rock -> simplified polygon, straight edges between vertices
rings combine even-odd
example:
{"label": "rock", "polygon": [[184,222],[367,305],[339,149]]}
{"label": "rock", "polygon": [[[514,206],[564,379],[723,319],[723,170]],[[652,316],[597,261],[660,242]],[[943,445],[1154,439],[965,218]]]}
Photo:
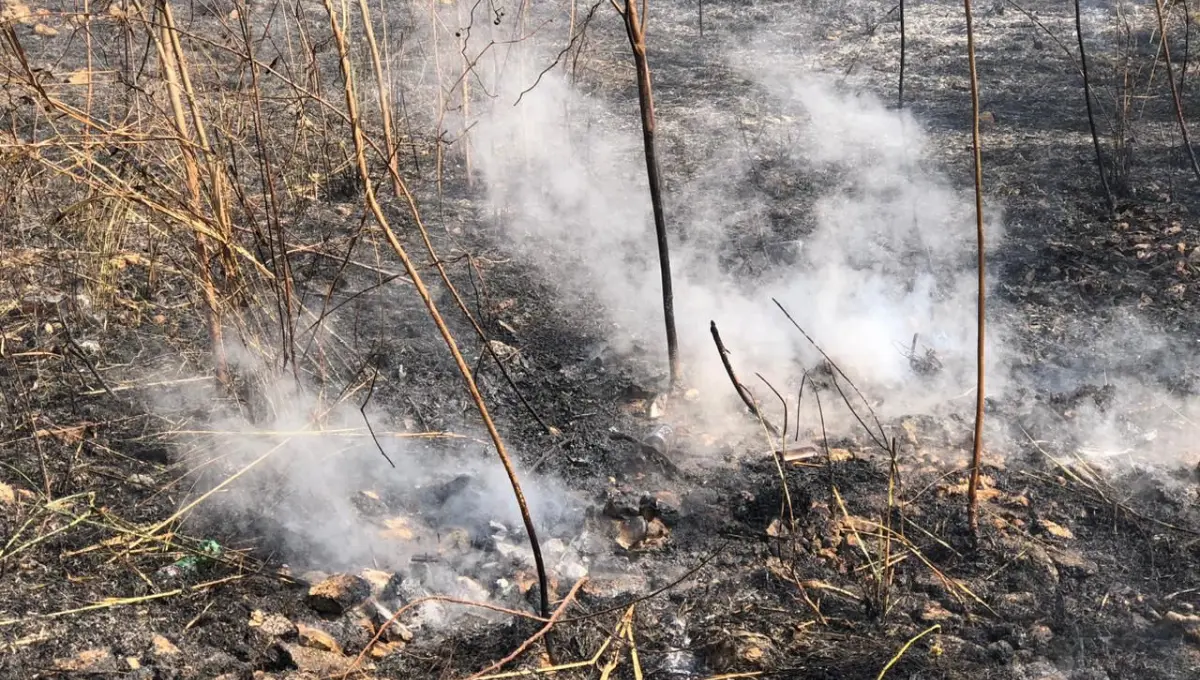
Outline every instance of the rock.
{"label": "rock", "polygon": [[151,655],[159,659],[166,659],[175,657],[181,654],[180,649],[166,637],[158,634],[154,634],[151,639]]}
{"label": "rock", "polygon": [[266,614],[260,610],[254,610],[251,614],[248,626],[259,629],[263,634],[274,637],[289,638],[296,634],[297,628],[289,619],[279,614]]}
{"label": "rock", "polygon": [[111,650],[107,648],[94,648],[79,652],[74,657],[54,659],[53,666],[55,670],[73,673],[109,673],[117,671],[117,662]]}
{"label": "rock", "polygon": [[368,581],[361,577],[349,574],[337,574],[320,582],[310,588],[307,601],[310,607],[320,613],[335,616],[340,616],[350,609],[364,601],[371,593],[371,587]]}
{"label": "rock", "polygon": [[12,487],[0,481],[0,507],[8,507],[16,504],[16,493]]}
{"label": "rock", "polygon": [[282,643],[281,648],[299,670],[317,674],[322,677],[347,672],[350,668],[353,659],[340,654],[307,647],[298,644]]}
{"label": "rock", "polygon": [[314,649],[341,654],[343,653],[341,645],[328,633],[318,628],[302,624],[297,624],[297,632],[299,639],[301,645]]}

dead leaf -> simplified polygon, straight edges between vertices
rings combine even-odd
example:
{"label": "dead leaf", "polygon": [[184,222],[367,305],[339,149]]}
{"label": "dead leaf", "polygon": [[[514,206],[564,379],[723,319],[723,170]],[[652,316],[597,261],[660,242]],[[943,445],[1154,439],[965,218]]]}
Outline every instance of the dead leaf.
{"label": "dead leaf", "polygon": [[298,636],[302,645],[310,648],[338,654],[343,654],[341,646],[330,634],[318,628],[302,624],[297,624],[297,630]]}
{"label": "dead leaf", "polygon": [[413,540],[415,534],[411,526],[409,519],[405,517],[393,517],[383,521],[386,528],[379,531],[380,536],[387,539],[407,541]]}
{"label": "dead leaf", "polygon": [[1059,538],[1066,539],[1074,539],[1074,535],[1069,529],[1050,520],[1040,519],[1038,522],[1038,526],[1049,535]]}
{"label": "dead leaf", "polygon": [[845,462],[853,459],[853,454],[848,449],[836,448],[830,448],[828,454],[830,462]]}
{"label": "dead leaf", "polygon": [[12,21],[23,23],[29,23],[32,17],[32,13],[29,6],[17,0],[7,0],[4,4],[3,10],[0,10],[0,23],[5,23]]}

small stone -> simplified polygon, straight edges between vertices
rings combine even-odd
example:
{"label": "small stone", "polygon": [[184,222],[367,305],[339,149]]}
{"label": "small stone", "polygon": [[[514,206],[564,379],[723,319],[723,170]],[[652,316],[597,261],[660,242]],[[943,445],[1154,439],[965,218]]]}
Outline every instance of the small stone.
{"label": "small stone", "polygon": [[371,588],[370,583],[361,577],[349,574],[336,574],[311,587],[308,596],[308,603],[311,608],[323,614],[339,616],[363,601],[371,594]]}
{"label": "small stone", "polygon": [[341,646],[330,634],[318,628],[302,624],[297,624],[297,631],[300,643],[306,647],[339,654],[343,653]]}
{"label": "small stone", "polygon": [[52,37],[58,35],[58,30],[51,27],[45,24],[39,23],[33,27],[34,34],[43,37]]}
{"label": "small stone", "polygon": [[157,658],[168,658],[177,656],[182,653],[177,646],[164,636],[156,634],[152,636],[151,645],[151,654]]}
{"label": "small stone", "polygon": [[72,657],[55,659],[53,665],[55,670],[74,673],[101,673],[114,672],[116,668],[116,659],[109,648],[94,648],[82,651]]}

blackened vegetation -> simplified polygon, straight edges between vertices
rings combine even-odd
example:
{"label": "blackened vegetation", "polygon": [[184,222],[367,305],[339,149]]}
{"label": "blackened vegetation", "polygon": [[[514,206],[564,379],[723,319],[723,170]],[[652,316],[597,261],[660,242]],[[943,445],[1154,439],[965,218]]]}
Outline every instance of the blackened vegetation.
{"label": "blackened vegetation", "polygon": [[[1192,471],[1178,470],[1168,484],[1146,471],[1098,475],[1058,437],[1060,420],[1026,422],[984,457],[980,545],[970,552],[960,536],[969,422],[929,417],[883,421],[882,433],[898,442],[898,466],[861,430],[829,442],[830,455],[786,464],[782,478],[762,439],[708,443],[682,432],[669,454],[688,474],[676,477],[648,464],[640,447],[611,440],[610,431],[644,433],[654,426],[629,404],[653,397],[651,367],[611,350],[600,310],[560,303],[553,287],[510,258],[461,185],[447,183],[446,223],[465,226],[455,242],[481,259],[477,271],[465,259],[446,265],[484,330],[522,353],[512,381],[563,437],[549,438],[477,346],[480,387],[527,467],[557,474],[595,503],[586,523],[549,533],[570,540],[587,531],[592,581],[556,632],[556,662],[587,659],[600,648],[629,604],[636,602],[637,647],[646,677],[702,677],[719,672],[762,672],[764,677],[874,678],[908,640],[935,624],[888,672],[894,678],[1182,678],[1199,666],[1196,627],[1200,520]],[[306,600],[308,585],[276,571],[299,558],[336,564],[339,556],[276,517],[204,515],[180,524],[170,550],[126,550],[121,529],[154,525],[194,493],[235,470],[220,463],[218,444],[190,452],[169,435],[208,415],[161,408],[181,386],[127,389],[145,368],[189,377],[203,370],[205,331],[178,276],[152,290],[145,269],[126,268],[117,289],[135,304],[93,314],[76,297],[75,262],[47,245],[34,262],[0,262],[6,282],[64,291],[65,299],[26,295],[2,316],[0,478],[15,491],[0,508],[0,677],[39,677],[86,649],[103,648],[122,664],[104,673],[167,678],[295,674],[296,661],[249,622],[257,609],[298,622],[318,620]],[[1064,418],[1085,408],[1111,414],[1125,388],[1096,376],[1084,384],[1046,379],[1049,366],[1084,373],[1087,349],[1064,321],[1072,316],[1119,324],[1112,310],[1132,305],[1170,329],[1193,336],[1200,330],[1193,292],[1199,231],[1188,205],[1168,202],[1159,173],[1173,149],[1148,147],[1133,167],[1140,201],[1109,219],[1095,190],[1090,141],[1063,142],[1063,127],[1085,132],[1075,76],[1065,65],[1050,69],[1025,25],[983,16],[981,37],[997,42],[979,56],[998,117],[989,183],[1009,202],[1008,235],[996,253],[997,292],[1040,389],[994,402],[997,418],[1028,414],[1033,400]],[[346,303],[356,314],[346,336],[384,374],[374,398],[416,430],[454,429],[471,408],[415,301],[385,289]],[[462,677],[509,653],[540,627],[533,620],[465,618],[447,630],[419,630],[407,649],[376,663],[378,677]],[[919,34],[933,9],[909,3],[906,105],[940,121],[946,163],[964,170],[963,92],[941,79],[959,78],[960,57]],[[720,247],[731,264],[762,272],[805,233],[798,194],[815,195],[820,182],[763,157],[750,172],[780,182],[769,195],[797,203],[773,209],[769,237],[751,220],[735,224]],[[418,494],[360,501],[363,522],[400,510],[417,513],[476,498],[471,476],[450,477]],[[671,528],[670,541],[654,551],[624,551],[613,545],[608,499],[621,519],[650,513]],[[670,92],[674,63],[706,58],[680,36],[669,5],[663,2],[659,93]],[[201,537],[223,544],[224,557],[173,583],[159,581],[159,570],[196,551]],[[1197,393],[1195,369],[1169,370],[1153,357],[1144,360],[1145,374],[1181,396]],[[709,5],[704,34],[718,36],[763,26]],[[223,579],[229,581],[173,595],[49,618],[42,616],[117,598],[141,598]],[[302,217],[313,233],[357,220],[322,203]],[[932,371],[936,357],[918,341],[910,350],[914,372]],[[149,641],[155,633],[170,637],[182,652],[175,658],[156,657]],[[470,453],[474,443],[427,443],[429,456]],[[895,85],[885,54],[873,52],[883,93]],[[65,326],[84,353],[97,341],[92,370],[68,346]],[[682,92],[658,111],[667,120],[690,102]],[[379,283],[359,270],[348,278],[350,293]],[[491,560],[496,545],[473,533],[469,545]],[[706,91],[735,90],[716,66]],[[321,290],[335,270],[313,266],[313,291]],[[469,323],[453,318],[458,338],[473,337]],[[347,631],[342,645],[353,654],[363,645]],[[450,245],[447,230],[434,229],[438,245]],[[830,499],[830,475],[845,505]],[[826,392],[825,408],[844,408]],[[129,669],[131,656],[151,675]],[[1158,104],[1174,124],[1169,100]],[[632,678],[628,659],[617,672]],[[772,3],[746,3],[749,13]]]}

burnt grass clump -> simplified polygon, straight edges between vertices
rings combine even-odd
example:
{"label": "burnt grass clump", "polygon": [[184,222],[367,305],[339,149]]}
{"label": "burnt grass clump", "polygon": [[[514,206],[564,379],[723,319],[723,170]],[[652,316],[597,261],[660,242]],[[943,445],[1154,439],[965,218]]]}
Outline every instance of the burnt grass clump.
{"label": "burnt grass clump", "polygon": [[[179,145],[154,33],[135,2],[70,6],[5,5],[0,177],[0,677],[179,678],[467,677],[506,657],[542,628],[525,533],[510,516],[478,416],[444,344],[367,210],[354,166],[332,38],[319,3],[174,6],[212,139]],[[638,444],[661,421],[653,405],[666,376],[657,334],[615,333],[602,298],[567,284],[516,244],[448,128],[468,77],[437,84],[443,108],[412,101],[424,75],[395,76],[408,91],[396,153],[441,263],[500,360],[503,373],[438,277],[405,199],[380,190],[382,208],[431,289],[522,472],[560,482],[533,505],[551,570],[552,608],[588,576],[548,635],[502,669],[556,678],[867,678],[1166,679],[1194,677],[1200,665],[1200,488],[1195,423],[1155,428],[1136,417],[1143,397],[1121,375],[1181,401],[1197,398],[1195,280],[1200,263],[1197,183],[1179,146],[1176,119],[1144,2],[1085,3],[1106,163],[1119,197],[1111,214],[1100,191],[1077,71],[1057,41],[1074,46],[1073,14],[1064,3],[983,3],[977,10],[986,196],[1003,205],[1004,232],[991,251],[992,315],[1010,334],[1012,387],[989,399],[978,540],[966,533],[966,485],[972,423],[958,411],[885,416],[879,426],[890,451],[847,415],[848,405],[875,427],[861,403],[822,389],[830,432],[809,421],[783,452],[751,422],[736,430],[685,417],[663,452]],[[753,286],[759,278],[813,262],[802,245],[817,229],[819,200],[841,171],[799,163],[789,150],[806,142],[774,126],[767,96],[726,58],[729,47],[772,37],[798,67],[835,76],[838,87],[894,99],[899,27],[892,7],[868,2],[705,2],[702,39],[695,3],[650,1],[649,57],[654,79],[668,220],[673,193],[720,166],[729,139],[743,138],[736,179],[743,199],[716,233],[672,224],[673,238],[713,252],[722,273]],[[908,2],[905,104],[928,138],[928,159],[962,189],[972,175],[961,3]],[[628,119],[595,119],[598,129],[635,125],[637,92],[622,25],[604,3],[591,14],[577,4],[579,39],[555,68]],[[229,346],[230,385],[218,384],[204,287],[217,287]],[[1131,309],[1167,340],[1143,347],[1097,346],[1105,329],[1130,323]],[[1140,448],[1094,458],[1085,445],[1095,413]],[[310,590],[341,574],[363,574],[333,613],[314,610]],[[287,454],[259,468],[234,423],[259,425]],[[396,8],[390,29],[428,38],[428,7]],[[1169,39],[1177,76],[1193,23],[1175,4]],[[335,444],[302,437],[303,422],[281,418],[300,402],[303,418],[326,419]],[[366,39],[351,50],[364,102],[375,96]],[[248,14],[261,67],[253,86],[238,18]],[[266,15],[279,10],[299,51],[266,37]],[[453,45],[482,12],[459,2],[456,28],[439,36]],[[742,122],[719,139],[702,120],[712,110]],[[488,602],[506,612],[420,599],[440,595]],[[327,455],[339,473],[296,476]],[[486,16],[506,27],[519,8],[507,4]],[[379,187],[389,184],[386,158],[371,156]],[[195,231],[206,233],[213,259],[197,257]],[[222,238],[232,243],[238,271],[220,259]],[[197,197],[191,201],[186,158],[195,159]],[[913,341],[928,374],[942,365]],[[684,413],[689,398],[677,395],[661,410]],[[1185,111],[1200,110],[1191,86],[1183,89]],[[310,333],[328,316],[336,330]]]}

